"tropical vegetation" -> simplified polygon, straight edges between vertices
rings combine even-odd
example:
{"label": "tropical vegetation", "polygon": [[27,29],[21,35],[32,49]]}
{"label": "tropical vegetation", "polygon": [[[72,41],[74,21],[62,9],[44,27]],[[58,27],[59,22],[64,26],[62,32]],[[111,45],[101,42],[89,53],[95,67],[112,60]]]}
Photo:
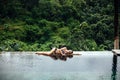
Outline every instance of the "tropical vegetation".
{"label": "tropical vegetation", "polygon": [[45,51],[49,50],[53,47],[57,47],[66,46],[71,49],[74,50],[83,50],[87,51],[89,50],[93,51],[98,50],[110,50],[113,48],[114,32],[114,5],[113,0],[0,0],[0,50],[3,51]]}

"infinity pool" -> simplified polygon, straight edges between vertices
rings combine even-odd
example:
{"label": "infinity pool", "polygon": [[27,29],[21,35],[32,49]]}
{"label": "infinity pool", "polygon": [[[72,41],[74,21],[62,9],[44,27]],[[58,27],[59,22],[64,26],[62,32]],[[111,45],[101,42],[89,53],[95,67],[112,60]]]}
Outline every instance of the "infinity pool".
{"label": "infinity pool", "polygon": [[0,55],[0,80],[120,80],[120,57],[117,57],[117,64],[113,63],[115,62],[113,59],[113,53],[110,51],[85,51],[77,52],[77,51],[74,53],[79,53],[83,55],[77,56],[78,55],[71,57],[73,58],[67,58],[67,60],[66,61],[60,60],[55,60],[50,57],[36,55],[35,52],[1,52]]}

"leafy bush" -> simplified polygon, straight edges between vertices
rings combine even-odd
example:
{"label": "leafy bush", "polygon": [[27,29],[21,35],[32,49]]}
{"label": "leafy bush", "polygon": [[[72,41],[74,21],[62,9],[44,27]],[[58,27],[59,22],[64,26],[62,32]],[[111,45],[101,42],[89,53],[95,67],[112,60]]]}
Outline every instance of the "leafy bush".
{"label": "leafy bush", "polygon": [[114,5],[112,0],[27,0],[5,0],[7,1],[1,0],[0,5],[1,5],[0,10],[0,50],[13,51],[24,51],[22,50],[29,51],[45,50],[49,50],[53,47],[55,47],[66,46],[74,50],[103,50],[111,50],[113,47],[113,39],[114,35],[113,33],[114,29],[113,28],[114,16],[113,12],[114,12]]}

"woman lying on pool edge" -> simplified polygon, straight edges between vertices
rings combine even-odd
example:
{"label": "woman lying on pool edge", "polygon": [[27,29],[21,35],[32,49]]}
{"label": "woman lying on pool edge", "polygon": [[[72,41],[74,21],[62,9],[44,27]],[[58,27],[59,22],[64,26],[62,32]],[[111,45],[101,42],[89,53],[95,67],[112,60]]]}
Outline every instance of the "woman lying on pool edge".
{"label": "woman lying on pool edge", "polygon": [[48,56],[55,60],[59,59],[62,60],[66,61],[68,57],[69,58],[72,58],[73,56],[74,55],[79,55],[81,54],[73,54],[73,51],[71,50],[69,50],[65,47],[59,49],[58,48],[54,48],[49,52],[38,52],[35,54]]}
{"label": "woman lying on pool edge", "polygon": [[65,47],[59,49],[58,48],[54,48],[49,52],[37,52],[36,54],[40,55],[51,56],[55,56],[55,55],[59,56],[63,56],[76,55],[81,55],[79,54],[73,54],[73,51],[71,50],[69,50]]}

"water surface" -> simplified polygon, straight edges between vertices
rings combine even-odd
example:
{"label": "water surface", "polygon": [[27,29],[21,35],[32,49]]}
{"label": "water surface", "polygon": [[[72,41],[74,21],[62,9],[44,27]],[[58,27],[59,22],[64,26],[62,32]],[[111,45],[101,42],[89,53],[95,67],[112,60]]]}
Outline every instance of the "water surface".
{"label": "water surface", "polygon": [[115,78],[111,78],[114,76],[112,76],[114,72],[112,69],[113,67],[113,53],[109,51],[104,51],[98,52],[100,51],[88,52],[90,51],[85,52],[81,51],[83,52],[74,52],[76,53],[80,53],[83,55],[79,56],[73,56],[73,58],[69,58],[65,61],[59,60],[53,60],[52,58],[44,56],[39,56],[37,55],[33,52],[2,52],[0,55],[0,80],[120,80],[120,59],[118,56],[117,60],[117,64]]}

